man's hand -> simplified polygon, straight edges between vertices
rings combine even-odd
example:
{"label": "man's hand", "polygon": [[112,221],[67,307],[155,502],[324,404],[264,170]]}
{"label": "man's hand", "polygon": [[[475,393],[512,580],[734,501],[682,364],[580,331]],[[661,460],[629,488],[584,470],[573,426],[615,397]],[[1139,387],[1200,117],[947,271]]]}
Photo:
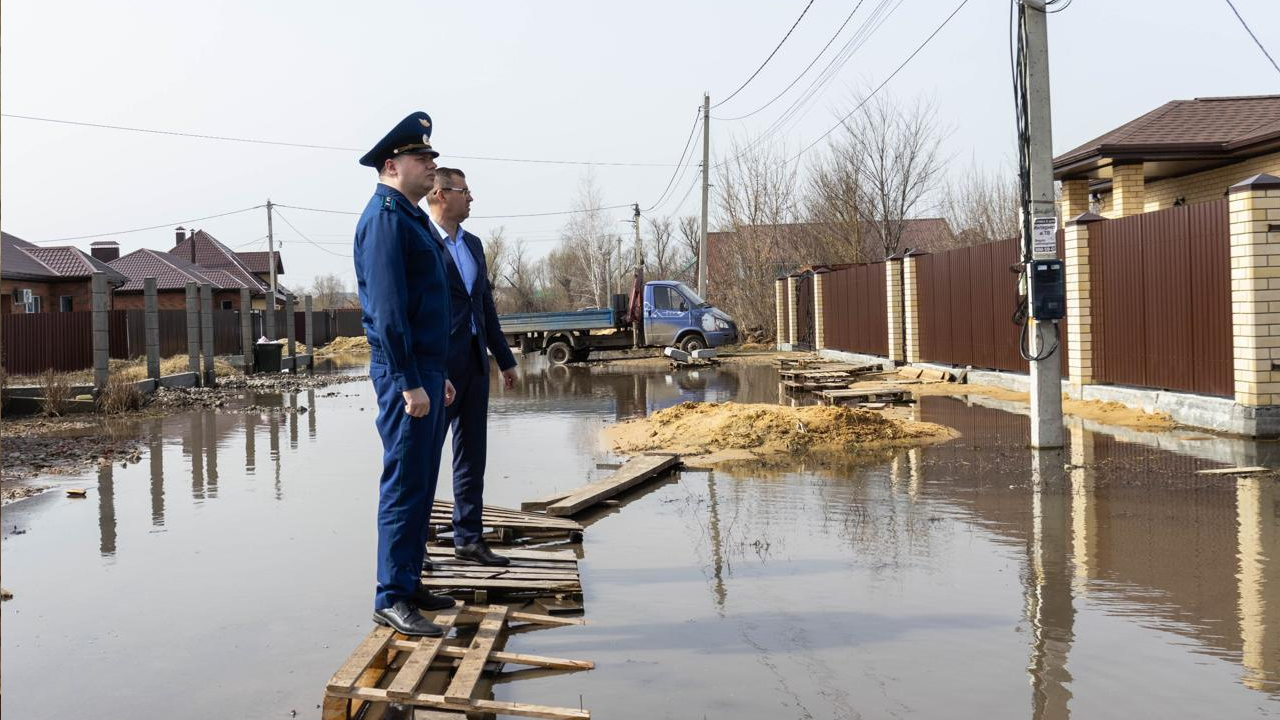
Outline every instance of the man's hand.
{"label": "man's hand", "polygon": [[447,407],[453,403],[456,395],[456,391],[451,381],[446,378],[444,384],[444,405]]}
{"label": "man's hand", "polygon": [[405,412],[412,417],[419,418],[427,415],[430,410],[430,400],[428,395],[422,387],[418,387],[413,389],[401,392],[405,402]]}
{"label": "man's hand", "polygon": [[518,376],[515,366],[501,371],[505,389],[513,389],[516,384]]}

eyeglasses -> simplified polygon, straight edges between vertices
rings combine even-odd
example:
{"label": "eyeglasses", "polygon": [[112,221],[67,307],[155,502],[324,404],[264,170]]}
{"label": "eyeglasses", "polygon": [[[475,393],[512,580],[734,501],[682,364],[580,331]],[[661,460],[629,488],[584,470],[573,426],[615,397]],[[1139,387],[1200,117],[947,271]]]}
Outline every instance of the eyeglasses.
{"label": "eyeglasses", "polygon": [[446,191],[452,191],[461,193],[468,197],[473,196],[469,188],[463,187],[443,187],[439,190]]}

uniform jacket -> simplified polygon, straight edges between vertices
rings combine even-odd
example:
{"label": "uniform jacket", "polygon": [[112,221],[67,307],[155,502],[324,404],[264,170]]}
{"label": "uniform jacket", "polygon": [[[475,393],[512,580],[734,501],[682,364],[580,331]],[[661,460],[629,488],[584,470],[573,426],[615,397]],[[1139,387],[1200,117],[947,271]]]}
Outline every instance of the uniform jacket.
{"label": "uniform jacket", "polygon": [[[489,373],[488,353],[492,353],[501,370],[516,366],[515,358],[501,331],[488,278],[486,261],[480,239],[464,229],[463,242],[477,264],[477,273],[471,293],[467,292],[464,280],[445,245],[445,241],[428,222],[429,230],[438,243],[446,268],[451,307],[448,370],[449,378],[457,379],[471,373]],[[476,331],[473,338],[471,330],[473,322]]]}
{"label": "uniform jacket", "polygon": [[444,258],[447,254],[429,228],[429,221],[424,212],[395,189],[380,183],[358,221],[354,243],[354,259],[363,325],[371,347],[371,363],[386,365],[389,375],[401,391],[422,387],[420,371],[446,372],[449,349],[449,290]]}

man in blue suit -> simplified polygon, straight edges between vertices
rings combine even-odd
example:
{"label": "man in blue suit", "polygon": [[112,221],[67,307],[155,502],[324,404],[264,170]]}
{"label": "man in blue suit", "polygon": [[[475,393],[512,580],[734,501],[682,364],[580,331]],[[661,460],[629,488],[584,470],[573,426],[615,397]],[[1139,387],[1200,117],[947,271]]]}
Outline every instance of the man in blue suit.
{"label": "man in blue suit", "polygon": [[429,594],[419,584],[445,429],[445,407],[452,402],[454,393],[446,372],[449,351],[449,297],[444,254],[430,229],[430,222],[417,203],[432,189],[437,153],[430,146],[431,120],[424,112],[410,114],[359,160],[361,164],[377,169],[379,182],[357,225],[353,251],[363,325],[371,347],[370,376],[377,394],[378,410],[376,426],[384,448],[378,511],[377,582],[373,620],[408,636],[442,636],[443,628],[428,621],[418,610],[434,611],[454,606],[453,599]]}
{"label": "man in blue suit", "polygon": [[517,379],[516,361],[500,329],[487,272],[484,252],[478,237],[462,229],[461,222],[467,219],[473,197],[462,171],[451,168],[437,168],[433,187],[428,196],[428,209],[432,228],[439,241],[446,265],[451,307],[448,366],[448,375],[458,395],[447,413],[453,436],[454,546],[455,557],[485,565],[506,566],[509,560],[492,552],[483,539],[482,509],[487,437],[487,415],[489,395],[489,352],[496,360],[506,388],[513,388]]}

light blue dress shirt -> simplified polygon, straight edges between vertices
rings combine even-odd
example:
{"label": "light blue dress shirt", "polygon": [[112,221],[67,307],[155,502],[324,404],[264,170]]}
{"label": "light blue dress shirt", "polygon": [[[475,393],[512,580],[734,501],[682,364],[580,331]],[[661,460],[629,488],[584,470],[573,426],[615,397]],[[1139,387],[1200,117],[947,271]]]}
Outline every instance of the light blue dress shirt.
{"label": "light blue dress shirt", "polygon": [[[464,282],[468,295],[472,293],[478,270],[478,265],[464,241],[464,232],[461,224],[457,226],[456,234],[451,238],[432,217],[431,222],[438,234],[445,239],[445,244]],[[471,328],[473,335],[477,332],[473,318]]]}

